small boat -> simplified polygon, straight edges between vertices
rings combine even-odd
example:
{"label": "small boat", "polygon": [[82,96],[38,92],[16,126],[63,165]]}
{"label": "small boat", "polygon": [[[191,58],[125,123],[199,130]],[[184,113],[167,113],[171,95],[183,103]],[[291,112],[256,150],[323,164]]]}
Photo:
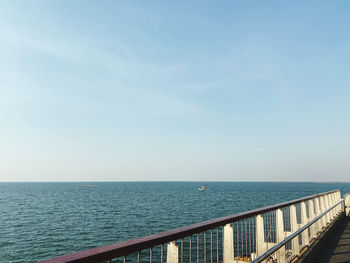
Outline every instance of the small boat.
{"label": "small boat", "polygon": [[202,185],[199,189],[200,191],[204,191],[207,190],[207,186],[206,185]]}

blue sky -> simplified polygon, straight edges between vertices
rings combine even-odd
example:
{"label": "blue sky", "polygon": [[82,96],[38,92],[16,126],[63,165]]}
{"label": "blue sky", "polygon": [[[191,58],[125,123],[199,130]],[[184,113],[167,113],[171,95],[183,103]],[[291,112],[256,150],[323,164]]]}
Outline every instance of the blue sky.
{"label": "blue sky", "polygon": [[349,181],[350,163],[350,78],[350,3],[346,1],[171,1],[85,1],[0,1],[0,181],[109,181],[132,180],[299,181]]}

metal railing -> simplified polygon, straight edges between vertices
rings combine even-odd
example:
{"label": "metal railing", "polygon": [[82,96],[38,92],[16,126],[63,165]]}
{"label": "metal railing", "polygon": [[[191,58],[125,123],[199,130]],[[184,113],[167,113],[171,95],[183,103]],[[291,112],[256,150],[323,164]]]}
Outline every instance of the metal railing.
{"label": "metal railing", "polygon": [[[320,220],[325,217],[330,213],[335,212],[334,210],[340,205],[341,206],[343,202],[343,199],[330,208],[302,227],[279,243],[274,246],[256,259],[251,262],[256,263],[267,261],[265,262],[291,262],[298,257],[305,248],[311,244],[313,240],[315,240],[316,236],[322,232],[315,233],[315,236],[310,236],[310,232],[306,233],[311,227],[315,227],[315,224]],[[288,252],[288,243],[295,241],[296,242],[300,242],[294,239],[300,238],[300,235],[305,235],[310,238],[305,240],[305,247],[300,250],[295,250],[293,249]],[[338,214],[334,213],[330,216],[336,217]],[[279,254],[282,254],[283,259]],[[325,228],[323,226],[323,231]],[[328,224],[332,222],[330,221]],[[290,250],[290,245],[289,248]]]}
{"label": "metal railing", "polygon": [[301,254],[305,249],[343,210],[343,202],[339,190],[327,192],[302,198],[211,220],[135,239],[79,252],[44,261],[40,263],[97,262],[144,262],[177,263],[222,262],[226,263],[230,262],[291,262]]}

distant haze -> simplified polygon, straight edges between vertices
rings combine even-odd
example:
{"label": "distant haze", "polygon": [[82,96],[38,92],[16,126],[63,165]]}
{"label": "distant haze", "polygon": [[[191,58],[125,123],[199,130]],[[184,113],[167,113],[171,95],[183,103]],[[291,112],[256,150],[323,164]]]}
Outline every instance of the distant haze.
{"label": "distant haze", "polygon": [[166,181],[350,181],[350,1],[185,1],[13,1],[0,1],[0,181],[130,181],[141,180]]}

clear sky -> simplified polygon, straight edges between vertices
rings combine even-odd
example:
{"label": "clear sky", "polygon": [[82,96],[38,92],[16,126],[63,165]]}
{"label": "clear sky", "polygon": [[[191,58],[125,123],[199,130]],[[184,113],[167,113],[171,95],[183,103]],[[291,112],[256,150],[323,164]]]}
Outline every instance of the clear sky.
{"label": "clear sky", "polygon": [[110,181],[129,180],[306,181],[350,181],[350,1],[222,1],[91,1],[85,0],[29,1],[1,0],[0,5],[0,181]]}

